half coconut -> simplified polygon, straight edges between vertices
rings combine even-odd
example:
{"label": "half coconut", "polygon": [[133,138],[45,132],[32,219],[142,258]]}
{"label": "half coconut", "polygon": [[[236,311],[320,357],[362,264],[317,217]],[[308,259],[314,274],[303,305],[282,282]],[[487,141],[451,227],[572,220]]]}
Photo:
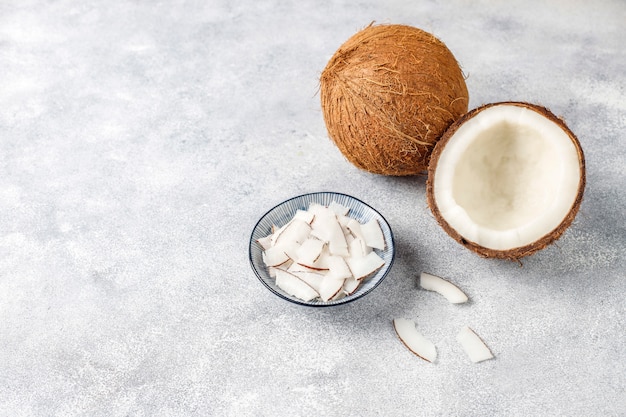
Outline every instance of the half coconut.
{"label": "half coconut", "polygon": [[452,124],[434,148],[429,165],[427,188],[428,204],[438,222],[449,235],[466,247],[484,257],[518,260],[555,242],[572,223],[580,207],[585,185],[585,160],[579,141],[564,122],[544,107],[522,102],[501,102],[482,106],[471,111]]}

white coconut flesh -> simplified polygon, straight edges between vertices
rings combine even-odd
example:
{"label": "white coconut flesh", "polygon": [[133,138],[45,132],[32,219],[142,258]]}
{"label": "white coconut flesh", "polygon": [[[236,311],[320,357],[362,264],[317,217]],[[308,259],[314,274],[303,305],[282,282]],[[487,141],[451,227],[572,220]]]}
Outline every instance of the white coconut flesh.
{"label": "white coconut flesh", "polygon": [[581,169],[577,149],[568,134],[556,123],[537,112],[520,106],[502,104],[485,109],[461,125],[445,145],[438,159],[434,184],[434,198],[443,219],[464,238],[489,249],[504,250],[524,246],[535,242],[557,227],[569,213],[576,199],[581,179]]}

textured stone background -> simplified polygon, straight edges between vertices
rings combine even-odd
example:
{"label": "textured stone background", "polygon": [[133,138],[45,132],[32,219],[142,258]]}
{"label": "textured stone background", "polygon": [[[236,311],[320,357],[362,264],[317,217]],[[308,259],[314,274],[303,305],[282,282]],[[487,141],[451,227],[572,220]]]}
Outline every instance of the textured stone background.
{"label": "textured stone background", "polygon": [[[0,416],[380,416],[471,416],[626,416],[626,229],[625,225],[626,5],[623,1],[448,1],[103,1],[0,1]],[[411,24],[433,32],[449,46],[467,73],[471,108],[493,101],[518,100],[542,103],[566,120],[586,151],[589,183],[579,217],[559,242],[519,264],[481,259],[454,242],[438,227],[426,207],[424,178],[390,178],[363,173],[347,163],[328,139],[319,106],[318,78],[329,57],[350,35],[371,22]],[[257,280],[248,265],[247,244],[253,225],[266,210],[288,197],[319,190],[346,192],[375,206],[392,225],[397,241],[397,260],[388,278],[368,297],[336,309],[312,309],[290,305],[268,292]],[[397,341],[390,321],[395,317],[411,318],[439,348],[439,362],[431,366],[412,355]],[[470,305],[454,306],[416,287],[415,278],[422,270],[453,278],[472,298]],[[456,333],[465,323],[477,329],[495,353],[497,359],[472,365],[455,341]]]}

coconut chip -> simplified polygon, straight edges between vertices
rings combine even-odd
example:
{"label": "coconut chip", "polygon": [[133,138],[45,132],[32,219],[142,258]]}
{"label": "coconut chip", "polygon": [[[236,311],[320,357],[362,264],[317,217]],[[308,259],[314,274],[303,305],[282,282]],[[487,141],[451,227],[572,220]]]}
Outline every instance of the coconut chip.
{"label": "coconut chip", "polygon": [[493,355],[490,350],[480,337],[471,329],[465,325],[457,335],[457,340],[460,344],[472,362],[476,363],[493,358]]}
{"label": "coconut chip", "polygon": [[466,294],[456,286],[450,282],[440,277],[428,273],[422,272],[420,276],[420,286],[424,289],[436,292],[445,297],[450,302],[454,304],[464,303],[468,301],[468,298]]}
{"label": "coconut chip", "polygon": [[403,344],[413,353],[419,357],[431,363],[435,361],[437,356],[436,346],[432,342],[426,338],[417,330],[414,322],[408,319],[400,318],[393,319],[394,328],[397,335]]}

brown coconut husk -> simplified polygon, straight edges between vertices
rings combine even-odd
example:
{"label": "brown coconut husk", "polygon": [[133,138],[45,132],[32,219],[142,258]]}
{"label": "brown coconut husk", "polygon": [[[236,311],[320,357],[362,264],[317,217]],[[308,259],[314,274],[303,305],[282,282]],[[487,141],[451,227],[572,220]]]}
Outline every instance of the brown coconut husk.
{"label": "brown coconut husk", "polygon": [[[517,261],[547,247],[560,238],[573,222],[582,203],[586,180],[585,158],[579,140],[562,119],[553,114],[548,108],[542,106],[524,102],[498,102],[484,105],[472,110],[452,124],[435,147],[432,153],[430,162],[426,189],[428,205],[437,221],[447,234],[462,245],[483,257],[505,259]],[[569,136],[578,154],[581,174],[577,196],[567,215],[558,226],[536,241],[527,245],[506,250],[496,250],[484,247],[463,237],[444,220],[434,198],[434,183],[439,157],[446,145],[458,129],[467,121],[488,108],[500,105],[513,105],[523,107],[534,111],[554,122]]]}
{"label": "brown coconut husk", "polygon": [[345,157],[357,167],[373,173],[398,176],[419,174],[427,171],[430,155],[435,144],[450,125],[467,111],[469,98],[464,76],[455,58],[445,44],[431,34],[414,27],[403,25],[370,25],[347,40],[334,54],[323,71],[320,80],[320,91],[323,114],[329,135]]}

